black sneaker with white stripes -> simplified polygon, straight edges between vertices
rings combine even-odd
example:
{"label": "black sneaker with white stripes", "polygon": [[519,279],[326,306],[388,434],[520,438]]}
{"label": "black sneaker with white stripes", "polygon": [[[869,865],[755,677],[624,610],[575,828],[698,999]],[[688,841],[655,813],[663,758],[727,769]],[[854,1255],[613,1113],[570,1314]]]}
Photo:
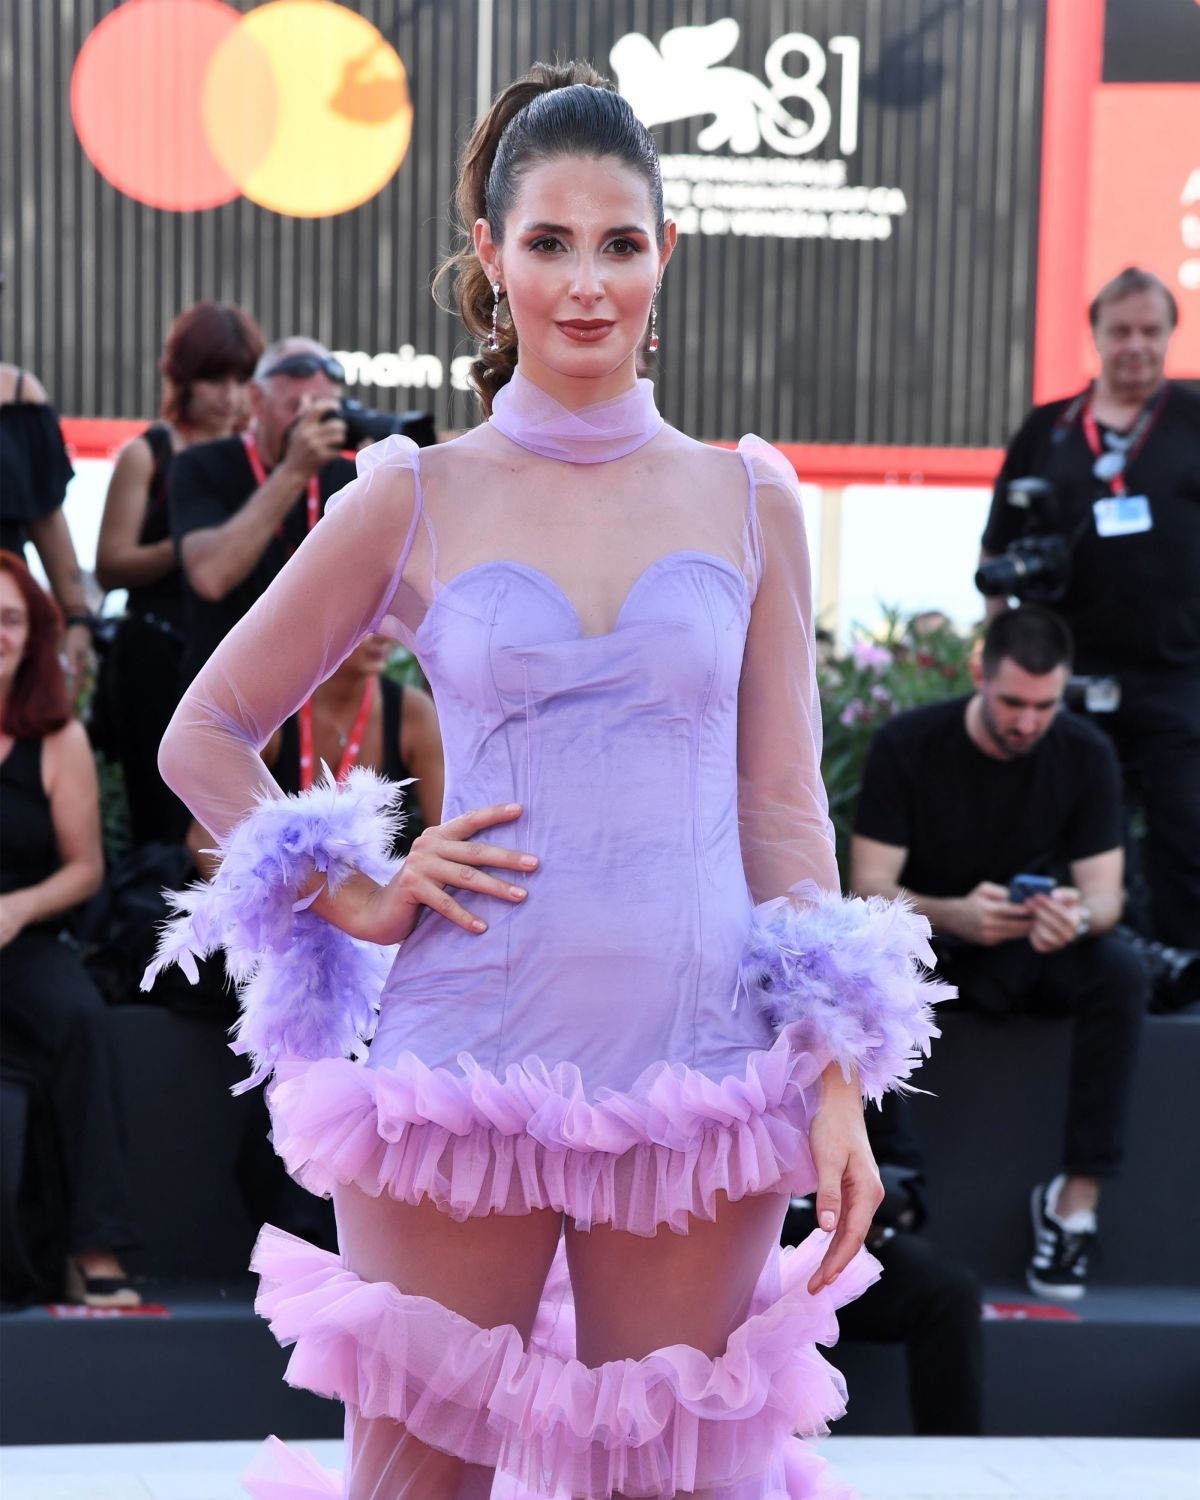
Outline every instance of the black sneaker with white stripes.
{"label": "black sneaker with white stripes", "polygon": [[1051,1190],[1060,1187],[1061,1179],[1057,1179],[1052,1184],[1040,1184],[1032,1190],[1031,1212],[1034,1241],[1034,1253],[1026,1271],[1027,1286],[1037,1295],[1064,1300],[1077,1300],[1085,1294],[1089,1255],[1096,1240],[1095,1216],[1089,1213],[1072,1215],[1068,1221],[1059,1220],[1050,1210]]}

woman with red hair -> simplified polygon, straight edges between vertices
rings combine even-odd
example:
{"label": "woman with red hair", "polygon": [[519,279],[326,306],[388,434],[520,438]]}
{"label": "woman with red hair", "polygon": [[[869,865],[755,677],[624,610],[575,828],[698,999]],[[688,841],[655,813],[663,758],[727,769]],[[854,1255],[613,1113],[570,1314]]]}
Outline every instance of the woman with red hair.
{"label": "woman with red hair", "polygon": [[245,424],[245,389],[265,344],[255,321],[238,307],[202,301],[179,315],[170,328],[160,365],[165,382],[160,418],[120,451],[110,483],[97,547],[96,578],[105,589],[128,589],[128,613],[117,634],[105,678],[114,750],[123,770],[134,846],[153,841],[182,842],[189,820],[188,813],[163,783],[157,769],[157,749],[181,691],[180,667],[187,623],[181,576],[168,524],[167,486],[173,457],[191,445],[227,437]]}
{"label": "woman with red hair", "polygon": [[64,933],[64,916],[98,890],[103,877],[98,782],[86,732],[71,713],[58,652],[61,623],[58,610],[14,553],[0,550],[0,1038],[7,1054],[20,1056],[45,1075],[66,1177],[69,1229],[68,1295],[93,1306],[133,1306],[141,1302],[116,1253],[136,1242],[127,1196],[112,1054],[105,1004]]}

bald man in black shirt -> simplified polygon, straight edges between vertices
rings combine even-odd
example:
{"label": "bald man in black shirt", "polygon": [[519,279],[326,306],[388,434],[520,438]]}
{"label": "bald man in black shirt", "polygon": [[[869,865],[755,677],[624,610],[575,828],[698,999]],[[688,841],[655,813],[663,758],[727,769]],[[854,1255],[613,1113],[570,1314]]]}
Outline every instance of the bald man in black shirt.
{"label": "bald man in black shirt", "polygon": [[[1061,1174],[1033,1191],[1035,1252],[1026,1275],[1038,1294],[1070,1299],[1083,1295],[1102,1179],[1116,1176],[1122,1159],[1127,1108],[1149,981],[1139,957],[1112,932],[1122,913],[1124,856],[1121,845],[1119,772],[1106,737],[1084,719],[1060,710],[1071,667],[1071,633],[1054,614],[1035,605],[997,616],[988,629],[974,695],[901,713],[876,734],[868,756],[852,844],[850,885],[859,895],[908,896],[934,927],[940,967],[968,1002],[989,1010],[1029,1009],[1072,1013],[1076,1016]],[[1022,900],[1012,884],[1021,876],[1035,876],[1054,888]]]}

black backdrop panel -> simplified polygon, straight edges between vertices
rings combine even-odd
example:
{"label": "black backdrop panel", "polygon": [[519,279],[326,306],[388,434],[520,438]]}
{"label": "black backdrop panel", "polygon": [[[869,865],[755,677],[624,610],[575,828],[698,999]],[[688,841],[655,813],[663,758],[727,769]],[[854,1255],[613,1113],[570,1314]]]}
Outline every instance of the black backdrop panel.
{"label": "black backdrop panel", "polygon": [[[0,307],[0,354],[36,370],[65,414],[146,417],[158,405],[156,362],[170,317],[202,296],[241,303],[271,335],[305,331],[352,355],[359,398],[380,407],[430,407],[444,426],[473,420],[470,398],[453,388],[467,347],[455,321],[432,305],[429,280],[446,244],[456,156],[472,124],[480,82],[491,92],[538,58],[588,56],[606,73],[615,43],[645,62],[670,29],[737,22],[737,41],[715,61],[716,74],[750,112],[751,150],[700,144],[725,117],[715,82],[700,89],[710,109],[655,126],[674,201],[692,216],[662,296],[660,395],[668,418],[701,437],[731,437],[752,429],[778,441],[985,445],[1002,442],[1030,404],[1045,0],[478,0],[360,0],[349,7],[373,23],[404,60],[415,113],[411,146],[395,177],[358,209],[320,220],[278,216],[242,198],[204,212],[162,212],[125,197],[95,170],[76,141],[69,106],[70,76],[81,45],[113,0],[5,0],[0,66],[0,255],[9,280]],[[801,152],[794,142],[827,111],[826,138]],[[811,68],[826,69],[814,92]]]}
{"label": "black backdrop panel", "polygon": [[1195,0],[1106,0],[1102,82],[1107,83],[1194,83],[1200,80],[1200,21]]}

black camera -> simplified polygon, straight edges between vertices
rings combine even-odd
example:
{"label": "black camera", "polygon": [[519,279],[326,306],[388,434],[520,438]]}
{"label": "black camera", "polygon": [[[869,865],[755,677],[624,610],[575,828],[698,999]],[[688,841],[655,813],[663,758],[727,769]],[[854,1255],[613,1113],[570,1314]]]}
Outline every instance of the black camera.
{"label": "black camera", "polygon": [[321,420],[341,420],[346,426],[348,447],[355,449],[367,443],[374,443],[394,434],[406,435],[422,447],[436,444],[437,438],[432,414],[416,410],[396,413],[376,410],[367,407],[357,400],[345,399],[338,408],[331,409]]}
{"label": "black camera", "polygon": [[1200,1002],[1200,950],[1177,947],[1146,938],[1123,924],[1116,931],[1139,955],[1145,964],[1152,986],[1151,1010],[1160,1013],[1182,1010]]}
{"label": "black camera", "polygon": [[1006,490],[1006,503],[1024,514],[1022,533],[1001,555],[982,563],[975,576],[976,587],[987,597],[1016,597],[1024,601],[1049,604],[1058,600],[1065,592],[1070,575],[1070,544],[1061,529],[1060,508],[1054,487],[1046,479],[1024,478],[1010,482]]}

